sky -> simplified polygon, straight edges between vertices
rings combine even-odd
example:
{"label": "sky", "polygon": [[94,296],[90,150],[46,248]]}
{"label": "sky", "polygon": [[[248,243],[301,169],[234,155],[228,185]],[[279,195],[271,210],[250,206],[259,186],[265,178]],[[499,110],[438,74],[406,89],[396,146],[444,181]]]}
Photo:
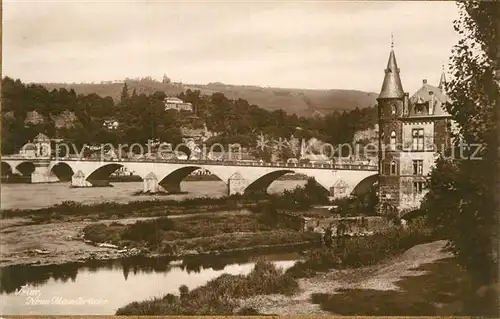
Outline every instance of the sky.
{"label": "sky", "polygon": [[453,29],[453,20],[459,16],[455,2],[430,2],[418,1],[404,2],[278,1],[150,1],[73,0],[67,1],[30,0],[3,0],[3,75],[18,78],[25,82],[96,82],[148,76],[160,79],[165,73],[174,81],[192,84],[205,84],[211,82],[291,88],[332,89],[348,89],[379,92],[391,46],[391,33],[394,39],[394,48],[405,91],[415,92],[420,86],[424,78],[437,85],[443,64],[447,65],[452,48],[458,41],[458,36]]}

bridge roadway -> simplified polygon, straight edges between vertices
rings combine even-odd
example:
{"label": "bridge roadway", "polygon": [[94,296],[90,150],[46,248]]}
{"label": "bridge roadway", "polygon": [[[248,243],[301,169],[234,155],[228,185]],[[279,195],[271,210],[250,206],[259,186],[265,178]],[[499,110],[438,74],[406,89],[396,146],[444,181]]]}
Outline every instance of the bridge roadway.
{"label": "bridge roadway", "polygon": [[47,183],[70,179],[72,187],[82,187],[105,186],[109,185],[109,177],[113,172],[122,167],[139,176],[143,179],[143,191],[154,193],[159,191],[180,192],[180,182],[192,172],[201,168],[208,170],[227,184],[229,195],[253,192],[265,192],[271,183],[281,176],[290,173],[303,174],[313,178],[336,198],[366,192],[377,179],[378,167],[374,165],[355,164],[347,163],[325,164],[311,163],[307,164],[283,163],[269,163],[246,161],[183,160],[133,159],[114,159],[106,160],[87,158],[54,158],[44,157],[28,158],[17,155],[11,156],[2,156],[2,171],[6,170],[26,176],[31,175],[31,183]]}

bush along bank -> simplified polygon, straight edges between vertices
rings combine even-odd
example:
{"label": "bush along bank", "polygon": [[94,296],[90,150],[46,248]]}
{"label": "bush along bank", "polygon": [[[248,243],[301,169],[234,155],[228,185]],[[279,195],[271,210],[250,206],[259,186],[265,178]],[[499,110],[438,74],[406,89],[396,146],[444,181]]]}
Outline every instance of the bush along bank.
{"label": "bush along bank", "polygon": [[266,201],[266,196],[256,197],[252,197],[237,195],[217,198],[203,197],[180,200],[171,200],[159,199],[139,201],[134,201],[126,203],[106,202],[88,205],[73,201],[66,201],[47,208],[35,209],[18,209],[4,210],[0,211],[0,218],[31,217],[35,223],[49,222],[53,220],[60,220],[66,217],[91,217],[95,216],[98,219],[114,218],[141,217],[161,216],[173,214],[180,214],[197,213],[207,211],[230,210],[252,207],[261,201]]}
{"label": "bush along bank", "polygon": [[295,278],[313,277],[319,272],[324,272],[334,268],[352,268],[373,265],[403,252],[414,246],[440,239],[427,225],[423,217],[415,220],[406,228],[398,226],[384,230],[369,237],[337,238],[333,241],[331,247],[323,247],[308,251],[305,260],[298,262],[286,272]]}
{"label": "bush along bank", "polygon": [[251,272],[246,276],[224,274],[202,286],[191,291],[184,285],[179,288],[179,296],[168,294],[161,298],[139,302],[133,302],[117,310],[116,315],[233,315],[258,314],[250,309],[243,309],[239,312],[235,311],[239,306],[238,298],[247,298],[258,295],[275,294],[292,295],[298,292],[299,288],[298,283],[290,276],[286,274],[280,269],[276,268],[272,263],[264,261],[258,261]]}
{"label": "bush along bank", "polygon": [[[247,249],[258,246],[301,244],[309,242],[320,243],[320,234],[290,230],[286,226],[275,222],[276,207],[289,209],[307,207],[317,203],[321,203],[328,199],[326,194],[316,192],[318,187],[312,179],[304,187],[298,187],[290,192],[286,192],[282,195],[268,196],[265,203],[256,204],[259,209],[253,210],[253,214],[233,216],[197,216],[193,218],[188,217],[174,220],[168,217],[139,221],[130,225],[125,225],[115,222],[109,225],[103,223],[87,225],[83,230],[84,239],[94,243],[106,243],[118,248],[139,248],[145,251],[161,254],[176,255],[185,255],[188,250],[206,253],[238,249]],[[290,199],[296,198],[295,203]]]}
{"label": "bush along bank", "polygon": [[307,243],[318,244],[320,239],[320,234],[300,232],[284,228],[273,228],[266,224],[261,222],[259,216],[253,214],[249,215],[201,216],[174,219],[165,217],[149,220],[138,221],[133,224],[126,225],[115,222],[109,224],[97,223],[86,226],[82,231],[84,240],[98,245],[104,243],[118,249],[129,249],[134,248],[148,254],[157,254],[171,256],[181,256],[201,254],[218,254],[229,251],[249,250],[274,246],[293,245],[300,246]]}
{"label": "bush along bank", "polygon": [[335,268],[358,267],[372,265],[385,259],[396,255],[416,245],[432,241],[436,238],[425,226],[422,220],[415,222],[406,229],[396,227],[381,234],[370,238],[356,238],[346,239],[343,244],[329,248],[314,249],[308,252],[304,262],[298,262],[287,271],[283,273],[275,269],[274,265],[267,263],[258,263],[253,271],[247,276],[234,276],[225,274],[190,292],[184,287],[180,287],[180,296],[169,295],[151,300],[139,302],[134,302],[118,310],[117,315],[254,315],[258,314],[254,309],[246,308],[239,310],[239,300],[258,295],[274,294],[293,295],[299,291],[297,278],[312,277],[319,272],[323,272]]}

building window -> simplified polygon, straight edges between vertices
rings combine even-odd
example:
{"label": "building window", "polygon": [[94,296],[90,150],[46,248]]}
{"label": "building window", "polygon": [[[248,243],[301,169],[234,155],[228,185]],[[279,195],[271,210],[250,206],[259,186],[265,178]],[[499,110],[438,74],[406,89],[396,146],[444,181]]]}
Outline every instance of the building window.
{"label": "building window", "polygon": [[390,149],[391,151],[395,151],[396,149],[396,132],[394,131],[392,131],[390,135]]}
{"label": "building window", "polygon": [[412,132],[412,149],[415,150],[421,151],[424,150],[424,130],[422,129],[413,129]]}
{"label": "building window", "polygon": [[413,160],[413,175],[423,175],[423,160]]}
{"label": "building window", "polygon": [[413,184],[414,194],[422,194],[424,187],[424,182],[414,182]]}
{"label": "building window", "polygon": [[396,115],[396,106],[395,104],[391,104],[391,115]]}
{"label": "building window", "polygon": [[396,175],[397,173],[396,166],[396,162],[394,161],[392,161],[390,165],[390,174],[392,175]]}

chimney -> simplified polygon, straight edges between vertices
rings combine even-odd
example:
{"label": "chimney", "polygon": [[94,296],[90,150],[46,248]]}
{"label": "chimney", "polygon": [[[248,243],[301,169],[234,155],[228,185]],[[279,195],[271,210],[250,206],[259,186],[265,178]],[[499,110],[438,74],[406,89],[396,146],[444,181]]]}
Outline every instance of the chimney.
{"label": "chimney", "polygon": [[405,115],[409,114],[409,93],[405,93],[404,95],[403,106],[403,115]]}
{"label": "chimney", "polygon": [[433,114],[434,106],[434,95],[433,91],[429,91],[430,98],[431,98],[429,107],[428,114],[431,115]]}

